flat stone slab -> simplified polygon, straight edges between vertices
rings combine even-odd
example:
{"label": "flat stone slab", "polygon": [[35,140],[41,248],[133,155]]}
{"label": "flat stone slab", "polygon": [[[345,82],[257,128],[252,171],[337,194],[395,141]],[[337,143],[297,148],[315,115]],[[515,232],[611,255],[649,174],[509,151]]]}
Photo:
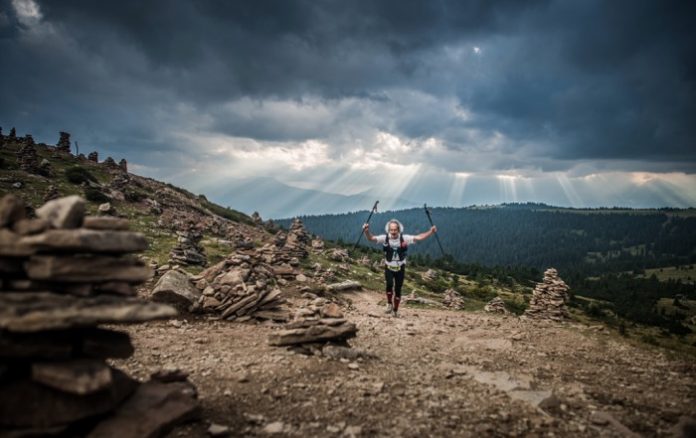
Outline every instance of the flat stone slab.
{"label": "flat stone slab", "polygon": [[83,396],[61,392],[30,380],[13,380],[0,384],[0,436],[9,429],[34,429],[66,425],[84,419],[109,412],[121,403],[135,390],[138,383],[117,369],[112,369],[113,384],[108,389]]}
{"label": "flat stone slab", "polygon": [[357,330],[355,324],[345,322],[339,325],[330,326],[321,324],[316,325],[306,328],[286,329],[270,335],[268,339],[270,345],[277,346],[285,346],[308,343],[332,341],[343,341],[356,336]]}
{"label": "flat stone slab", "polygon": [[70,230],[66,229],[49,230],[37,235],[27,236],[19,239],[18,243],[40,251],[82,252],[95,253],[125,253],[142,251],[148,249],[148,244],[144,235],[136,232],[105,230],[96,230],[82,228]]}
{"label": "flat stone slab", "polygon": [[32,248],[25,244],[19,244],[20,236],[8,229],[0,228],[0,257],[23,257],[31,255],[35,253],[35,249]]}
{"label": "flat stone slab", "polygon": [[32,380],[50,387],[61,391],[79,395],[90,394],[108,388],[112,383],[112,375],[111,368],[106,365],[102,360],[92,359],[78,359],[74,360],[53,362],[36,362],[32,364],[31,370]]}
{"label": "flat stone slab", "polygon": [[35,333],[14,333],[3,331],[0,335],[0,362],[4,359],[30,359],[34,361],[47,360],[62,360],[76,357],[99,358],[126,358],[132,356],[134,349],[128,334],[122,332],[90,327],[64,330],[54,330]]}
{"label": "flat stone slab", "polygon": [[155,381],[149,381],[139,386],[135,393],[108,418],[98,424],[87,437],[94,438],[148,437],[160,436],[169,429],[177,424],[195,419],[200,416],[200,407],[195,397],[195,388],[189,383],[185,382],[163,383]]}
{"label": "flat stone slab", "polygon": [[153,274],[152,270],[137,259],[125,257],[97,256],[46,256],[34,255],[25,265],[28,277],[33,280],[46,280],[54,282],[86,282],[90,283],[97,282],[122,281],[133,283],[141,283],[151,278]]}
{"label": "flat stone slab", "polygon": [[87,216],[84,218],[83,227],[85,228],[97,230],[122,230],[124,231],[129,229],[129,222],[127,219],[107,216]]}
{"label": "flat stone slab", "polygon": [[145,302],[132,298],[125,298],[117,296],[101,295],[90,297],[78,297],[70,295],[61,295],[48,292],[9,292],[0,294],[0,329],[4,329],[14,332],[35,332],[45,330],[52,330],[76,327],[87,327],[105,323],[135,323],[175,316],[178,312],[173,307],[157,303]]}

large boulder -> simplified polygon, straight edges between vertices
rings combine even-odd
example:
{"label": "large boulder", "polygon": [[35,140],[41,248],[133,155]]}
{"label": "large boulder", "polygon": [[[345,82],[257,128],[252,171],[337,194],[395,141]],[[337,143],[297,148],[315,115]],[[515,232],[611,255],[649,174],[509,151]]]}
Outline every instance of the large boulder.
{"label": "large boulder", "polygon": [[152,297],[154,301],[172,304],[180,308],[187,308],[198,301],[202,293],[195,287],[186,274],[176,270],[170,270],[161,277],[153,290]]}
{"label": "large boulder", "polygon": [[76,195],[66,197],[53,200],[48,202],[43,206],[36,210],[37,216],[48,221],[55,228],[67,228],[69,229],[81,227],[85,213],[85,200]]}

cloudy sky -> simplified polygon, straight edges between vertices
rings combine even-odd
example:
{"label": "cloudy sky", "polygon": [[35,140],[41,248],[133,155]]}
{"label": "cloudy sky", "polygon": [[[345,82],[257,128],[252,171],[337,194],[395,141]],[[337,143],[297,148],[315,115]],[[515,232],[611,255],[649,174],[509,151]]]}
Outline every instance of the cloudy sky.
{"label": "cloudy sky", "polygon": [[60,129],[70,131],[84,153],[97,149],[102,157],[127,158],[133,172],[175,183],[198,193],[212,193],[233,208],[235,184],[256,177],[272,178],[289,186],[345,195],[359,194],[451,206],[518,201],[539,201],[559,205],[696,206],[696,7],[694,2],[560,0],[538,1],[392,1],[290,0],[234,2],[193,0],[95,2],[91,0],[0,0],[0,124],[6,133],[11,126],[53,145]]}

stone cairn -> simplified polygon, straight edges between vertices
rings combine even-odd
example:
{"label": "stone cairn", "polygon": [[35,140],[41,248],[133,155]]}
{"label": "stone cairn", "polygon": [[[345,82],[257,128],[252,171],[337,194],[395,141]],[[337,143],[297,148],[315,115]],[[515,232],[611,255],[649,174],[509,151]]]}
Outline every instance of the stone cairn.
{"label": "stone cairn", "polygon": [[27,142],[18,150],[17,155],[17,159],[20,169],[27,172],[32,173],[38,174],[40,170],[39,165],[37,152],[32,140],[31,142]]}
{"label": "stone cairn", "polygon": [[187,382],[164,383],[156,380],[140,383],[105,362],[109,358],[129,358],[133,353],[133,346],[127,333],[98,327],[99,324],[132,323],[174,316],[176,311],[168,306],[140,301],[134,297],[134,285],[150,279],[151,271],[131,254],[145,249],[148,243],[142,234],[127,231],[128,222],[122,219],[85,216],[85,202],[77,196],[57,199],[36,210],[37,218],[27,219],[23,202],[9,194],[0,200],[0,371],[0,435],[21,436],[55,434],[70,436],[154,436],[181,420],[188,419],[199,411],[194,388]]}
{"label": "stone cairn", "polygon": [[109,156],[104,160],[102,164],[107,167],[110,168],[118,168],[118,166],[114,159],[113,158]]}
{"label": "stone cairn", "polygon": [[203,266],[207,264],[207,259],[204,248],[200,244],[202,237],[202,233],[192,226],[186,231],[177,231],[177,245],[170,251],[170,262],[175,264],[194,265],[199,265]]}
{"label": "stone cairn", "polygon": [[118,166],[122,171],[127,173],[128,171],[128,167],[127,162],[125,159],[121,159],[118,164]]}
{"label": "stone cairn", "polygon": [[569,314],[566,305],[568,298],[568,292],[569,288],[563,280],[558,275],[557,270],[553,268],[549,268],[544,273],[544,277],[541,283],[538,283],[534,290],[528,307],[525,311],[524,315],[530,318],[541,319],[562,320],[568,318]]}
{"label": "stone cairn", "polygon": [[458,292],[454,289],[449,288],[445,291],[443,300],[443,304],[447,307],[453,309],[463,309],[465,306],[465,301]]}
{"label": "stone cairn", "polygon": [[251,214],[251,218],[255,225],[259,226],[263,225],[263,221],[260,215],[257,211],[254,211],[252,215]]}
{"label": "stone cairn", "polygon": [[307,306],[299,309],[295,315],[294,319],[277,332],[269,335],[268,341],[271,346],[286,346],[298,352],[311,354],[322,349],[328,344],[347,346],[347,340],[356,336],[357,330],[355,324],[347,321],[336,303],[329,303],[325,298],[316,298]]}
{"label": "stone cairn", "polygon": [[299,218],[295,218],[292,223],[288,232],[284,246],[284,249],[289,255],[300,258],[306,258],[308,255],[308,247],[311,241],[311,236],[307,232],[302,222]]}
{"label": "stone cairn", "polygon": [[98,157],[98,152],[96,151],[92,151],[94,152],[90,152],[87,156],[87,160],[97,163],[99,162]]}
{"label": "stone cairn", "polygon": [[60,132],[59,135],[59,140],[57,144],[56,145],[56,150],[60,152],[67,153],[71,153],[71,151],[70,134],[66,132]]}
{"label": "stone cairn", "polygon": [[484,306],[484,311],[492,313],[499,313],[506,314],[510,312],[507,309],[503,300],[499,297],[496,297],[491,300]]}

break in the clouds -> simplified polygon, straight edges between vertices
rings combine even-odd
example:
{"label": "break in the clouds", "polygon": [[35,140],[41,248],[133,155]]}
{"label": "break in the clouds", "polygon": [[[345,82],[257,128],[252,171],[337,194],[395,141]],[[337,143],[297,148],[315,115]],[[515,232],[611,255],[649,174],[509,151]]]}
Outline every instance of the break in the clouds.
{"label": "break in the clouds", "polygon": [[[41,141],[55,142],[59,129],[71,132],[83,151],[98,149],[103,155],[126,156],[138,172],[179,183],[193,190],[217,192],[239,178],[271,177],[296,187],[347,195],[364,192],[419,202],[436,199],[452,205],[532,200],[565,205],[696,205],[696,34],[692,25],[696,10],[692,2],[616,1],[283,1],[226,2],[212,1],[123,1],[119,2],[0,0],[0,125],[32,133]],[[234,206],[234,193],[219,197]]]}

